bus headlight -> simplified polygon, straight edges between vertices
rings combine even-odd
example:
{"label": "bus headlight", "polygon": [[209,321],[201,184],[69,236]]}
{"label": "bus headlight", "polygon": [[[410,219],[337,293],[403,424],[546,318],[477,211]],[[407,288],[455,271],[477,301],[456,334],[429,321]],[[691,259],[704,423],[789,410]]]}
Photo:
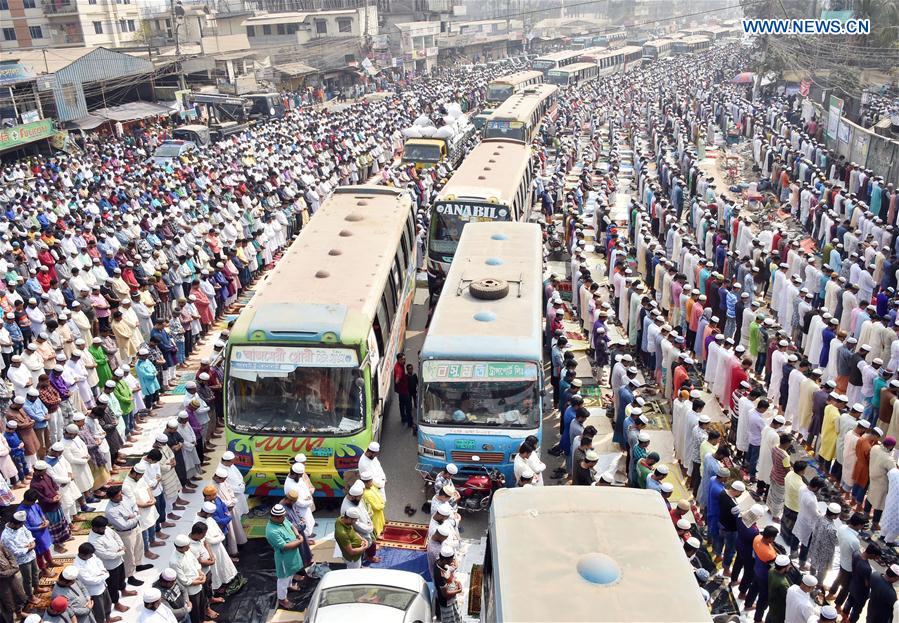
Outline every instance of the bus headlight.
{"label": "bus headlight", "polygon": [[444,460],[446,455],[444,451],[426,447],[422,445],[418,445],[418,452],[419,456],[425,456],[437,459]]}

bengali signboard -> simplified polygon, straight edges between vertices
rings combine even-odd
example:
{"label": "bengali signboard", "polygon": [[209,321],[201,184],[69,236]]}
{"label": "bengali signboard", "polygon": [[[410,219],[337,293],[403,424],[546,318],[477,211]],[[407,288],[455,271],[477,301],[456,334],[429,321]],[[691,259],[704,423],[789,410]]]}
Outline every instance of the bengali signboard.
{"label": "bengali signboard", "polygon": [[533,380],[537,378],[537,370],[535,364],[523,362],[482,362],[460,361],[431,361],[423,362],[423,381],[428,382],[503,381],[510,381]]}
{"label": "bengali signboard", "polygon": [[277,372],[288,373],[299,367],[356,367],[358,362],[355,350],[342,348],[308,347],[234,346],[231,352],[230,366],[232,370],[239,370],[255,372]]}
{"label": "bengali signboard", "polygon": [[32,142],[50,137],[55,133],[52,120],[46,119],[39,121],[0,129],[0,151],[12,148]]}

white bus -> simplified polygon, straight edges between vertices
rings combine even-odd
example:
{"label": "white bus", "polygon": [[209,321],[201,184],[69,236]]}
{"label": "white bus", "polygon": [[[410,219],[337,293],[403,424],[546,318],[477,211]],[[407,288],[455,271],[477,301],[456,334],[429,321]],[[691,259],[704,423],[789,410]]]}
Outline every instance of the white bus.
{"label": "white bus", "polygon": [[550,53],[539,57],[532,61],[532,69],[540,71],[545,75],[551,70],[575,63],[580,55],[582,51],[574,50],[567,50]]}
{"label": "white bus", "polygon": [[491,505],[481,591],[481,623],[607,622],[618,623],[625,621],[679,623],[704,623],[712,620],[662,497],[657,492],[623,487],[535,486],[497,490]]}
{"label": "white bus", "polygon": [[420,355],[421,375],[419,426],[419,464],[428,471],[437,471],[452,461],[463,471],[482,472],[485,465],[502,471],[508,483],[513,481],[513,459],[522,441],[531,434],[541,439],[543,374],[542,353],[543,270],[542,235],[539,224],[516,222],[475,222],[465,225],[440,298],[437,302]]}
{"label": "white bus", "polygon": [[497,221],[526,221],[530,215],[531,201],[531,184],[534,176],[530,143],[521,141],[485,138],[466,158],[432,203],[427,251],[427,264],[429,291],[431,295],[439,293],[454,256],[464,226],[470,222]]}
{"label": "white bus", "polygon": [[517,140],[527,143],[532,142],[536,136],[544,119],[548,116],[554,116],[557,105],[559,87],[549,84],[541,84],[526,89],[511,97],[492,113],[485,125],[483,133],[484,138],[495,138]]}
{"label": "white bus", "polygon": [[560,87],[576,86],[597,78],[600,74],[599,68],[597,64],[580,62],[560,68],[548,71],[547,81]]}
{"label": "white bus", "polygon": [[490,107],[495,107],[505,102],[508,98],[526,88],[543,82],[543,73],[535,70],[525,70],[497,78],[488,83],[486,100]]}

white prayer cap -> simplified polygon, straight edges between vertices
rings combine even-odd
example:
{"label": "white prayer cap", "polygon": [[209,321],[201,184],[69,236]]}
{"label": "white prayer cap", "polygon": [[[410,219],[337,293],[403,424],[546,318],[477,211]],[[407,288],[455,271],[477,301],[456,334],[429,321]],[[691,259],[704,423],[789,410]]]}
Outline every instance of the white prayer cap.
{"label": "white prayer cap", "polygon": [[184,534],[180,534],[175,537],[174,542],[175,547],[184,547],[190,545],[190,538]]}
{"label": "white prayer cap", "polygon": [[60,452],[64,451],[64,444],[61,443],[63,442],[55,442],[50,448],[51,451]]}
{"label": "white prayer cap", "polygon": [[453,533],[452,528],[448,522],[444,522],[439,524],[436,531],[445,537],[450,537]]}
{"label": "white prayer cap", "polygon": [[79,568],[73,565],[68,565],[63,569],[62,573],[62,577],[67,580],[75,580],[79,577],[80,573]]}
{"label": "white prayer cap", "polygon": [[216,506],[214,502],[209,501],[205,501],[202,505],[202,509],[204,512],[212,514],[216,511]]}
{"label": "white prayer cap", "polygon": [[25,522],[27,518],[27,513],[24,511],[17,511],[13,513],[13,519],[18,522]]}
{"label": "white prayer cap", "polygon": [[858,413],[863,413],[864,411],[864,405],[860,403],[854,403],[852,407],[853,411],[860,412]]}
{"label": "white prayer cap", "polygon": [[162,571],[160,575],[162,579],[169,582],[173,581],[177,578],[177,574],[172,568],[168,567]]}
{"label": "white prayer cap", "polygon": [[452,508],[450,504],[446,502],[442,502],[436,506],[436,512],[441,515],[449,517],[453,514]]}
{"label": "white prayer cap", "polygon": [[790,560],[788,556],[784,554],[779,554],[775,559],[775,566],[780,567],[784,567],[790,565]]}
{"label": "white prayer cap", "polygon": [[454,547],[448,543],[444,542],[440,550],[440,556],[444,558],[451,558],[455,556],[456,552]]}
{"label": "white prayer cap", "polygon": [[46,461],[38,460],[33,465],[34,470],[39,471],[45,471],[49,469],[49,465]]}
{"label": "white prayer cap", "polygon": [[363,494],[365,487],[361,480],[357,480],[357,481],[353,483],[349,490],[349,494],[354,496],[358,496]]}
{"label": "white prayer cap", "polygon": [[78,426],[74,424],[68,424],[65,428],[65,432],[71,434],[78,434],[79,430]]}
{"label": "white prayer cap", "polygon": [[85,421],[86,417],[84,413],[79,412],[75,412],[72,417],[73,422],[76,422]]}
{"label": "white prayer cap", "polygon": [[711,420],[709,416],[705,414],[701,414],[698,419],[699,424],[700,423],[706,423],[706,424],[711,422]]}
{"label": "white prayer cap", "polygon": [[227,461],[236,459],[235,458],[235,454],[231,451],[225,451],[222,456],[222,460]]}
{"label": "white prayer cap", "polygon": [[817,578],[813,575],[809,574],[805,574],[802,578],[802,582],[805,586],[809,587],[813,587],[817,586],[818,582]]}
{"label": "white prayer cap", "polygon": [[674,489],[674,487],[672,483],[666,481],[661,484],[661,488],[662,492],[667,493],[672,493]]}
{"label": "white prayer cap", "polygon": [[449,474],[454,475],[458,473],[458,467],[453,463],[448,463],[446,466],[446,470]]}
{"label": "white prayer cap", "polygon": [[158,434],[155,438],[155,441],[159,443],[166,444],[168,441],[168,436],[165,434],[160,433],[162,434]]}
{"label": "white prayer cap", "polygon": [[821,608],[820,614],[820,618],[829,621],[837,621],[837,612],[836,608],[832,605],[826,605]]}
{"label": "white prayer cap", "polygon": [[294,458],[294,462],[299,463],[306,463],[307,459],[306,455],[303,453],[298,453]]}
{"label": "white prayer cap", "polygon": [[348,517],[354,519],[359,519],[361,515],[360,511],[357,507],[353,506],[349,507],[344,511],[343,516]]}
{"label": "white prayer cap", "polygon": [[368,450],[372,452],[380,452],[380,444],[377,442],[372,441],[368,446]]}
{"label": "white prayer cap", "polygon": [[781,415],[778,414],[773,417],[773,421],[774,421],[780,424],[785,424],[786,422],[785,418]]}
{"label": "white prayer cap", "polygon": [[686,542],[689,546],[697,550],[700,546],[700,541],[695,537],[690,537]]}
{"label": "white prayer cap", "polygon": [[143,603],[148,604],[154,603],[161,600],[162,596],[161,591],[157,588],[152,587],[144,590],[143,595]]}
{"label": "white prayer cap", "polygon": [[306,466],[301,463],[295,463],[290,466],[290,470],[295,474],[306,474]]}
{"label": "white prayer cap", "polygon": [[644,432],[640,432],[638,435],[638,441],[641,442],[648,442],[650,441],[650,437],[648,433]]}
{"label": "white prayer cap", "polygon": [[141,461],[140,461],[134,465],[132,469],[136,472],[140,474],[142,474],[146,472],[146,470],[147,466],[145,462]]}
{"label": "white prayer cap", "polygon": [[359,478],[363,481],[369,481],[373,480],[373,475],[370,471],[366,470],[362,471],[360,471],[359,476]]}
{"label": "white prayer cap", "polygon": [[222,466],[218,466],[214,473],[214,476],[220,478],[227,478],[229,473],[228,469]]}
{"label": "white prayer cap", "polygon": [[689,530],[693,524],[683,517],[677,520],[677,528],[683,530]]}
{"label": "white prayer cap", "polygon": [[840,504],[833,502],[827,505],[827,513],[835,514],[839,515],[842,511]]}
{"label": "white prayer cap", "polygon": [[667,465],[662,464],[655,468],[655,471],[660,474],[664,475],[668,475],[670,470],[669,469]]}

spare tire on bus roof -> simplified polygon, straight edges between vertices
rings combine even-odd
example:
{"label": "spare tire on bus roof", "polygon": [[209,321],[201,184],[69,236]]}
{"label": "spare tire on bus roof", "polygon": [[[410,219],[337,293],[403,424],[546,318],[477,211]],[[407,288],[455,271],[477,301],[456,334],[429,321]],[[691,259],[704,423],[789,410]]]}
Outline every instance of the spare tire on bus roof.
{"label": "spare tire on bus roof", "polygon": [[472,281],[469,285],[469,291],[474,298],[485,300],[498,300],[504,298],[508,293],[509,289],[509,285],[507,281],[499,279],[488,278]]}

